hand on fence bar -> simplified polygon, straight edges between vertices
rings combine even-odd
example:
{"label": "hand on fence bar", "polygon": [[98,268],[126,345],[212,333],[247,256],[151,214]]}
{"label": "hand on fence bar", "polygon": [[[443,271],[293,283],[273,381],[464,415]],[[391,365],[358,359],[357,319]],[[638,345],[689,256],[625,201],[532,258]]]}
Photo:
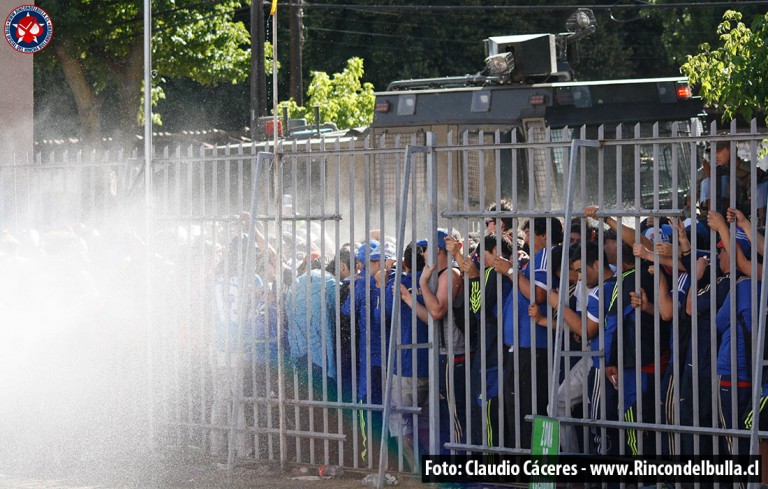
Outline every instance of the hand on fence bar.
{"label": "hand on fence bar", "polygon": [[430,279],[433,273],[436,268],[436,264],[431,266],[425,266],[422,272],[419,280],[419,284],[421,288],[428,288]]}
{"label": "hand on fence bar", "polygon": [[728,225],[722,215],[716,211],[710,210],[707,215],[707,222],[710,228],[711,228],[721,235],[722,238],[723,233],[729,233]]}
{"label": "hand on fence bar", "polygon": [[656,254],[660,256],[667,257],[672,257],[672,251],[673,247],[671,243],[657,242],[654,246]]}
{"label": "hand on fence bar", "polygon": [[606,366],[605,371],[606,376],[610,382],[614,389],[618,390],[618,368],[615,366]]}
{"label": "hand on fence bar", "polygon": [[495,256],[492,265],[497,272],[503,275],[508,275],[510,269],[512,269],[512,263],[508,260],[500,256]]}
{"label": "hand on fence bar", "polygon": [[692,247],[687,234],[686,231],[685,221],[678,218],[674,218],[678,228],[678,250],[681,256],[685,256],[690,255]]}
{"label": "hand on fence bar", "polygon": [[541,312],[541,310],[538,304],[530,304],[528,308],[528,314],[535,323],[541,325],[547,325],[547,318]]}
{"label": "hand on fence bar", "polygon": [[653,253],[649,250],[641,243],[637,243],[632,246],[633,250],[633,255],[642,259],[653,261]]}
{"label": "hand on fence bar", "polygon": [[751,227],[751,222],[746,217],[741,210],[733,208],[728,208],[726,211],[726,215],[728,222],[736,222],[736,225],[746,230]]}
{"label": "hand on fence bar", "polygon": [[461,254],[461,250],[462,244],[456,240],[453,236],[445,236],[445,242],[446,250],[454,259],[460,267],[463,261],[463,257]]}
{"label": "hand on fence bar", "polygon": [[743,230],[749,242],[757,245],[757,252],[761,255],[763,254],[764,244],[764,236],[758,232],[756,236],[752,236],[752,222],[746,217],[742,211],[734,208],[729,208],[726,212],[726,217],[729,222],[736,222],[736,225]]}
{"label": "hand on fence bar", "polygon": [[461,268],[462,272],[467,274],[471,278],[479,278],[479,271],[475,265],[474,261],[468,258],[464,258]]}
{"label": "hand on fence bar", "polygon": [[649,302],[647,295],[644,289],[641,288],[639,294],[635,291],[630,292],[631,301],[631,305],[635,308],[640,308],[644,312],[651,314],[653,314],[653,304]]}

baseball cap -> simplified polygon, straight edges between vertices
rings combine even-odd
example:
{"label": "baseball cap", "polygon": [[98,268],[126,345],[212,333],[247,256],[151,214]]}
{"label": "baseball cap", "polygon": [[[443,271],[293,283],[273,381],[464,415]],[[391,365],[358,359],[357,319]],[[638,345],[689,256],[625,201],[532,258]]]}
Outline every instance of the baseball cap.
{"label": "baseball cap", "polygon": [[[383,248],[384,256],[385,260],[392,260],[396,259],[397,254],[396,253],[396,248],[394,243],[388,241],[383,243]],[[382,246],[379,247],[382,248]]]}
{"label": "baseball cap", "polygon": [[[382,257],[381,254],[381,248],[379,245],[378,247],[372,248],[370,252],[370,261],[380,261]],[[364,260],[364,256],[363,258],[362,262]]]}
{"label": "baseball cap", "polygon": [[[448,235],[447,229],[442,228],[437,228],[437,248],[445,250],[446,246],[445,240]],[[429,242],[428,239],[421,239],[416,242],[416,245],[420,247],[428,247]]]}
{"label": "baseball cap", "polygon": [[356,251],[355,257],[359,262],[365,263],[366,259],[366,251],[367,249],[370,256],[373,261],[373,251],[379,248],[380,244],[377,240],[373,240],[373,239],[363,243]]}
{"label": "baseball cap", "polygon": [[670,234],[665,233],[663,230],[663,226],[662,225],[658,231],[658,236],[656,235],[656,231],[654,227],[651,227],[646,230],[644,234],[651,242],[655,242],[659,241],[667,243],[671,242],[671,226],[670,229]]}
{"label": "baseball cap", "polygon": [[393,243],[386,242],[376,247],[371,249],[370,256],[370,261],[377,261],[382,259],[387,260],[394,260],[396,255]]}
{"label": "baseball cap", "polygon": [[445,250],[446,248],[446,244],[445,240],[448,235],[447,230],[446,230],[442,228],[438,228],[437,233],[437,248]]}

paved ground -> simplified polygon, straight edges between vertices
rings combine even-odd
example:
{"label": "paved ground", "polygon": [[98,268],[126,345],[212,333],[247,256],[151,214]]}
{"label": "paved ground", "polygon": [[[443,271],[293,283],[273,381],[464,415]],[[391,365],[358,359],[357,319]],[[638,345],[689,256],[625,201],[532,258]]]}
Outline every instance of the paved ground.
{"label": "paved ground", "polygon": [[[365,473],[347,471],[342,477],[323,479],[315,477],[315,468],[288,467],[284,474],[278,465],[268,462],[240,464],[230,473],[223,464],[209,458],[186,455],[177,455],[136,460],[115,462],[102,461],[73,464],[68,467],[7,467],[0,460],[0,489],[126,489],[130,488],[165,489],[190,489],[194,488],[229,489],[271,488],[278,489],[342,489],[365,488],[361,481]],[[399,477],[398,488],[433,487],[438,486],[421,484],[417,478]]]}

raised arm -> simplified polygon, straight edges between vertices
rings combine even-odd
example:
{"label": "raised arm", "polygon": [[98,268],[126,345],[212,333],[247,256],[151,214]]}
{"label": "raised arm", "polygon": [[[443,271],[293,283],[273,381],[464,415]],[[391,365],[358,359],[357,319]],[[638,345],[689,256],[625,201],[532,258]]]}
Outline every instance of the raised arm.
{"label": "raised arm", "polygon": [[752,230],[751,223],[740,210],[732,208],[728,208],[726,212],[726,217],[728,222],[736,222],[736,225],[743,229],[751,243],[757,246],[757,252],[761,254],[764,248],[764,236],[758,232],[756,236],[752,237]]}
{"label": "raised arm", "polygon": [[400,287],[400,296],[403,302],[409,307],[413,310],[415,309],[418,318],[424,322],[428,322],[428,312],[425,306],[419,303],[416,297],[405,285],[401,284]]}
{"label": "raised arm", "polygon": [[[665,273],[659,273],[659,290],[657,291],[655,303],[656,304],[648,304],[653,308],[654,305],[658,308],[660,317],[663,320],[668,321],[672,319],[673,315],[673,301],[672,292],[669,286]],[[652,265],[649,269],[651,274],[655,274],[655,269]],[[651,308],[651,313],[654,311]]]}
{"label": "raised arm", "polygon": [[[531,284],[531,282],[524,274],[520,273],[518,275],[518,284],[520,292],[528,299],[531,300],[531,291],[534,286],[535,288],[535,298],[531,302],[540,304],[547,300],[547,291],[542,287],[537,287]],[[513,266],[512,262],[502,257],[496,256],[493,265],[496,271],[504,276],[508,276],[508,272]]]}
{"label": "raised arm", "polygon": [[[726,222],[722,215],[711,209],[707,215],[707,221],[709,226],[718,233],[722,242],[727,252],[730,252],[730,244],[731,240],[730,231]],[[751,277],[752,271],[751,260],[745,256],[739,245],[735,246],[736,258],[736,267],[738,271],[747,276]],[[757,277],[753,277],[758,280],[762,280],[762,265],[758,262],[757,271]]]}
{"label": "raised arm", "polygon": [[[615,218],[608,216],[604,217],[605,224],[607,224],[616,232],[617,236],[620,235],[623,242],[631,246],[635,244],[635,229],[618,222]],[[597,218],[596,215],[599,210],[599,206],[587,206],[584,211],[587,218],[588,217]],[[641,243],[645,248],[649,249],[653,248],[653,242],[640,232]]]}

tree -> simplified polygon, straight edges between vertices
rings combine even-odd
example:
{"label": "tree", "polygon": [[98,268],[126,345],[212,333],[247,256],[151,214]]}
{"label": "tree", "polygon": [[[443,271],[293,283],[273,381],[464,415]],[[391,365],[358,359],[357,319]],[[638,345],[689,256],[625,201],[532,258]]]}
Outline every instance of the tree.
{"label": "tree", "polygon": [[375,99],[373,84],[361,82],[364,72],[363,59],[354,57],[347,61],[346,68],[340,73],[335,73],[332,78],[324,72],[315,71],[311,72],[311,79],[307,92],[307,104],[299,107],[293,99],[279,104],[278,110],[282,112],[284,107],[288,108],[289,116],[293,118],[306,118],[309,123],[315,122],[312,106],[320,106],[321,119],[333,122],[341,129],[363,126],[368,125],[372,122]]}
{"label": "tree", "polygon": [[[55,32],[51,47],[36,57],[37,70],[43,77],[57,71],[61,72],[73,94],[83,137],[89,141],[108,131],[124,136],[134,133],[138,124],[142,98],[143,74],[143,1],[127,0],[112,2],[40,0],[37,5],[46,10],[54,21]],[[166,77],[186,77],[204,85],[214,85],[225,82],[238,83],[248,79],[250,64],[249,34],[243,22],[233,22],[234,12],[245,3],[238,0],[223,0],[216,2],[195,2],[186,7],[176,0],[153,0],[153,102],[163,97],[162,85]]]}
{"label": "tree", "polygon": [[727,121],[741,115],[748,121],[756,114],[764,112],[768,103],[768,48],[765,41],[768,37],[768,13],[755,17],[750,28],[743,23],[741,13],[729,10],[724,14],[722,22],[717,29],[720,45],[714,49],[707,43],[701,44],[699,54],[689,55],[681,70],[699,89],[701,95],[705,102],[718,112],[722,112]]}

